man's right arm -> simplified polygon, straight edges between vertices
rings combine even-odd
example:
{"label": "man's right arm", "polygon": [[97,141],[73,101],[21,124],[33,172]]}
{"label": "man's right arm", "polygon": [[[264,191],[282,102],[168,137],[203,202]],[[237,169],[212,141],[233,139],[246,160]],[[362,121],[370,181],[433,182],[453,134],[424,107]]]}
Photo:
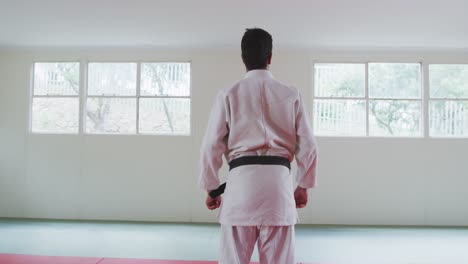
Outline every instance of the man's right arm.
{"label": "man's right arm", "polygon": [[222,157],[227,149],[227,139],[229,131],[228,126],[228,109],[225,101],[226,99],[223,92],[219,92],[217,97],[211,110],[210,116],[204,138],[201,146],[200,157],[200,163],[199,184],[200,188],[208,192],[212,190],[217,189],[220,183],[218,175],[218,171],[222,165]]}

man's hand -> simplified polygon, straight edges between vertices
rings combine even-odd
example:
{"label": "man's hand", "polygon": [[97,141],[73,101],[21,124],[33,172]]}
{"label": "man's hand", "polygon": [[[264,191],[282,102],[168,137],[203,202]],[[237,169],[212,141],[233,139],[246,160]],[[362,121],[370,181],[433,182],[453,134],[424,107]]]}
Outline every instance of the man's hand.
{"label": "man's hand", "polygon": [[296,208],[304,208],[307,204],[308,200],[308,196],[307,189],[303,188],[298,186],[295,191],[294,193],[294,197],[296,205]]}
{"label": "man's hand", "polygon": [[213,210],[219,208],[221,204],[221,196],[217,196],[216,198],[212,198],[208,195],[206,199],[206,205],[208,209]]}

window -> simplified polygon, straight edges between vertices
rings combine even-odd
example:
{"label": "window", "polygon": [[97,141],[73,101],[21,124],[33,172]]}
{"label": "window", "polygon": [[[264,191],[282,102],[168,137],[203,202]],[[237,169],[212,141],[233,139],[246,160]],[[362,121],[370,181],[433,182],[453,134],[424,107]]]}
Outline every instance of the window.
{"label": "window", "polygon": [[417,63],[396,63],[328,64],[315,64],[314,107],[314,130],[317,135],[352,136],[422,136],[421,121],[422,90],[421,79],[421,65]]}
{"label": "window", "polygon": [[80,64],[76,62],[62,62],[58,63],[34,63],[31,121],[31,131],[34,133],[79,133],[79,98],[80,94],[79,75]]}
{"label": "window", "polygon": [[417,63],[368,63],[369,79],[369,135],[374,136],[404,136],[413,137],[422,135],[421,122],[422,85],[421,84],[421,65]]}
{"label": "window", "polygon": [[365,90],[365,64],[315,64],[315,77],[314,126],[316,134],[321,135],[362,136],[366,134],[366,113]]}
{"label": "window", "polygon": [[189,64],[173,63],[143,63],[141,71],[141,97],[139,105],[139,129],[140,133],[151,134],[188,134],[190,130],[190,71]]}
{"label": "window", "polygon": [[99,134],[108,133],[135,134],[137,130],[136,127],[137,121],[137,63],[88,63],[88,78],[86,108],[86,132]]}
{"label": "window", "polygon": [[162,134],[185,135],[190,134],[190,68],[188,63],[90,63],[88,71],[88,89],[86,113],[86,133],[111,134]]}
{"label": "window", "polygon": [[468,136],[468,64],[430,64],[429,69],[429,135],[436,137],[464,137]]}
{"label": "window", "polygon": [[[87,64],[84,69],[87,74],[87,80],[81,82],[86,86],[80,89],[79,63],[36,63],[34,69],[33,101],[32,112],[32,131],[44,133],[80,133],[80,122],[82,122],[83,132],[91,134],[143,134],[166,135],[190,135],[190,105],[191,101],[190,80],[190,63],[109,63],[93,62]],[[80,117],[80,105],[84,105],[82,121]],[[84,102],[80,102],[80,90],[86,91],[82,97]]]}

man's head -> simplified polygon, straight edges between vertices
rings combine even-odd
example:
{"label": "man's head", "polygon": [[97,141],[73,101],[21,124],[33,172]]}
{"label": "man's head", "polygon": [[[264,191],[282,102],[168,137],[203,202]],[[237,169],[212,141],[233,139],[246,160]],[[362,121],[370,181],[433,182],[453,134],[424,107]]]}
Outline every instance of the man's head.
{"label": "man's head", "polygon": [[241,42],[242,56],[243,61],[248,71],[258,69],[266,69],[267,65],[271,63],[272,49],[272,36],[266,31],[262,29],[258,28],[253,28],[251,29],[246,29],[246,32],[245,32]]}

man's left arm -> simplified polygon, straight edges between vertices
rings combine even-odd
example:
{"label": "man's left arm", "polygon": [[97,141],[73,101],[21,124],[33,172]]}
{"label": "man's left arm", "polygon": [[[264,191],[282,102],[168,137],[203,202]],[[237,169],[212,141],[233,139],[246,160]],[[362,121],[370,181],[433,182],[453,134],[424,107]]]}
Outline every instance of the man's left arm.
{"label": "man's left arm", "polygon": [[317,147],[307,115],[300,93],[296,105],[296,145],[295,158],[298,166],[297,177],[297,183],[298,185],[294,193],[294,196],[297,208],[302,208],[307,205],[308,199],[307,189],[312,188],[316,185],[317,157]]}

